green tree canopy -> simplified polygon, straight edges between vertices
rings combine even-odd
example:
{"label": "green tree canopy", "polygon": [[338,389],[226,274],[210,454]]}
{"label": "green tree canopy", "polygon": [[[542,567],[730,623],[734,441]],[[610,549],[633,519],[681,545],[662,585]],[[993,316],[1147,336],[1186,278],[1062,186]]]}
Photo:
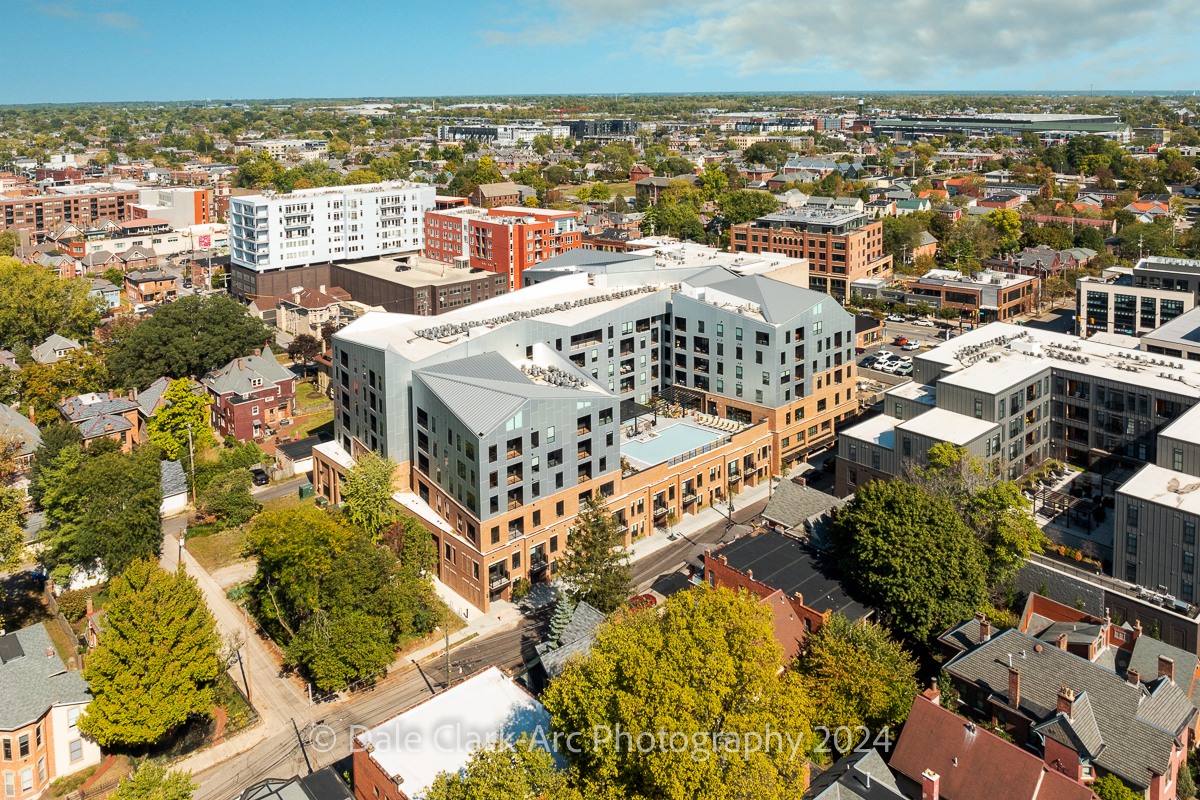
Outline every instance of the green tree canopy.
{"label": "green tree canopy", "polygon": [[454,773],[440,773],[425,794],[426,800],[558,800],[568,800],[581,797],[580,793],[568,786],[566,773],[557,769],[552,756],[527,738],[523,738],[510,746],[497,744],[477,750],[471,757],[464,769]]}
{"label": "green tree canopy", "polygon": [[180,571],[171,574],[149,560],[136,560],[111,585],[104,632],[84,674],[94,696],[78,726],[105,747],[150,745],[195,714],[207,714],[213,702],[213,684],[221,669],[218,651],[220,643],[213,619],[195,579]]}
{"label": "green tree canopy", "polygon": [[0,257],[0,342],[10,349],[18,345],[33,347],[41,343],[52,333],[78,339],[89,338],[94,328],[99,324],[103,301],[91,295],[88,281],[60,278],[51,270],[38,266],[30,266],[11,258]]}
{"label": "green tree canopy", "polygon": [[770,193],[752,190],[733,190],[722,193],[717,199],[717,204],[723,218],[731,225],[747,222],[774,211],[779,207],[779,203]]}
{"label": "green tree canopy", "polygon": [[606,614],[614,611],[628,598],[632,590],[632,582],[628,557],[622,548],[622,538],[616,522],[604,501],[594,495],[587,499],[580,509],[567,554],[561,563],[559,577],[568,587],[568,595],[576,602],[585,601]]}
{"label": "green tree canopy", "polygon": [[1021,225],[1019,215],[1016,210],[995,208],[986,215],[987,224],[997,232],[999,246],[1002,252],[1011,252],[1017,249],[1021,233]]}
{"label": "green tree canopy", "polygon": [[[813,710],[798,672],[781,670],[781,652],[774,639],[770,612],[753,599],[725,590],[700,587],[672,596],[659,613],[642,611],[623,615],[600,629],[589,655],[572,662],[542,697],[557,732],[582,732],[575,742],[579,751],[566,753],[578,785],[600,797],[650,797],[664,800],[800,798],[805,784],[805,759],[814,745],[809,728]],[[712,751],[714,731],[748,744],[745,733],[764,735],[768,729],[781,737],[764,744],[763,749],[726,758]],[[645,752],[617,740],[617,731],[633,733],[649,732],[657,740]],[[671,740],[677,748],[686,736],[685,757],[669,751]],[[613,733],[612,738],[592,733],[598,730]]]}
{"label": "green tree canopy", "polygon": [[898,727],[906,718],[919,688],[916,677],[918,665],[912,656],[880,626],[864,620],[852,621],[835,612],[807,639],[805,651],[798,660],[796,668],[803,677],[814,702],[815,721],[831,730],[843,725],[853,729],[863,725],[872,731]]}
{"label": "green tree canopy", "polygon": [[148,761],[141,763],[133,777],[123,778],[114,793],[109,796],[111,800],[191,800],[196,786],[191,779],[190,773],[177,771],[168,771],[167,767]]}
{"label": "green tree canopy", "polygon": [[394,480],[397,464],[389,457],[385,459],[373,451],[367,451],[360,455],[353,466],[345,472],[342,494],[344,512],[347,520],[376,540],[398,515],[392,496],[394,492]]}
{"label": "green tree canopy", "polygon": [[202,450],[213,444],[215,440],[209,421],[209,412],[206,394],[202,390],[197,394],[195,385],[185,377],[171,381],[163,397],[165,405],[159,409],[148,422],[149,442],[162,449],[165,458],[176,461],[189,447],[189,430],[191,434],[191,447],[196,450]]}
{"label": "green tree canopy", "polygon": [[986,563],[982,546],[948,499],[933,496],[922,488],[899,481],[873,481],[859,489],[852,501],[841,511],[832,529],[833,552],[843,573],[852,576],[884,615],[886,624],[897,634],[924,644],[953,623],[969,617],[987,602]]}
{"label": "green tree canopy", "polygon": [[233,298],[221,295],[206,297],[189,295],[165,306],[135,328],[118,348],[114,348],[108,362],[116,383],[127,388],[145,387],[161,376],[180,378],[191,376],[198,378],[238,357],[247,356],[273,339],[273,334],[262,321],[253,317]]}

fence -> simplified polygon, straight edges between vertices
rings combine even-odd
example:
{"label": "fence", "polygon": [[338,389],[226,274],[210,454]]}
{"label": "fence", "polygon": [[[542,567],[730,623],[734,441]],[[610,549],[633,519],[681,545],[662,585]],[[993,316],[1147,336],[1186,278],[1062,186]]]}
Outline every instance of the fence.
{"label": "fence", "polygon": [[[47,579],[43,589],[45,599],[58,624],[71,644],[78,648],[80,637],[63,615],[59,609],[59,605],[53,591],[53,582]],[[83,670],[85,665],[85,659],[83,654],[74,652],[67,655],[77,670]]]}
{"label": "fence", "polygon": [[116,789],[122,780],[135,774],[137,770],[136,762],[130,770],[110,770],[105,772],[93,783],[89,784],[65,795],[64,800],[95,800],[106,797]]}

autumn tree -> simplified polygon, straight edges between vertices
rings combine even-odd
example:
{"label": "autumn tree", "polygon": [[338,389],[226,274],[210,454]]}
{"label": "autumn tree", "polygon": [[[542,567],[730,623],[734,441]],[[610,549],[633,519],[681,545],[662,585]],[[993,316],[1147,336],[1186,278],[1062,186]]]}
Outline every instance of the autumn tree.
{"label": "autumn tree", "polygon": [[580,793],[568,785],[567,774],[557,768],[551,754],[525,736],[510,745],[499,743],[476,750],[462,769],[456,772],[441,772],[423,796],[428,800],[528,800],[535,798],[542,800],[568,800],[581,798]]}
{"label": "autumn tree", "polygon": [[220,641],[214,619],[194,578],[181,571],[169,573],[150,560],[137,560],[111,584],[105,627],[84,675],[94,696],[78,726],[105,747],[150,745],[160,740],[167,732],[197,714],[207,714],[214,701],[213,686],[221,668],[218,652]]}
{"label": "autumn tree", "polygon": [[189,432],[191,437],[190,447],[194,450],[203,450],[216,442],[209,421],[209,410],[206,394],[196,391],[198,387],[185,377],[171,381],[163,396],[165,402],[148,422],[149,442],[161,448],[167,460],[177,460],[189,447]]}
{"label": "autumn tree", "polygon": [[[727,590],[699,587],[672,596],[658,613],[630,612],[601,627],[589,653],[569,663],[562,675],[551,683],[542,698],[556,731],[585,732],[566,755],[579,786],[598,797],[650,797],[672,800],[740,797],[749,800],[798,798],[807,784],[805,760],[814,745],[810,730],[812,706],[799,673],[781,669],[781,651],[774,638],[770,611],[752,598]],[[745,750],[732,757],[721,757],[715,749],[747,741],[746,734],[764,736],[768,730],[779,738],[766,738],[756,753]],[[631,746],[616,737],[618,732],[634,735],[648,731],[654,743]],[[687,756],[670,752],[683,741]]]}
{"label": "autumn tree", "polygon": [[1013,252],[1019,245],[1021,231],[1020,216],[1015,210],[996,208],[989,212],[985,217],[987,224],[996,231],[1001,252]]}
{"label": "autumn tree", "polygon": [[593,495],[586,500],[580,509],[565,558],[560,563],[559,576],[567,587],[567,593],[575,602],[584,601],[605,613],[613,612],[630,596],[633,587],[628,556],[622,548],[622,537],[616,521],[603,499]]}
{"label": "autumn tree", "polygon": [[918,665],[913,657],[879,625],[865,620],[851,621],[839,613],[834,613],[807,639],[806,649],[797,661],[796,669],[803,677],[813,700],[815,721],[831,730],[844,725],[853,730],[863,726],[872,731],[898,727],[905,720],[919,688],[916,676]]}
{"label": "autumn tree", "polygon": [[150,761],[143,761],[132,776],[122,778],[113,794],[109,795],[110,800],[191,800],[196,787],[189,772],[169,771],[166,766]]}
{"label": "autumn tree", "polygon": [[27,265],[12,258],[0,257],[0,342],[11,348],[19,343],[32,348],[54,333],[76,339],[89,337],[99,323],[104,301],[92,294],[89,281],[61,278],[54,272],[43,267]]}
{"label": "autumn tree", "polygon": [[287,352],[292,359],[303,364],[309,364],[324,351],[321,340],[310,334],[303,333],[296,336],[288,345]]}

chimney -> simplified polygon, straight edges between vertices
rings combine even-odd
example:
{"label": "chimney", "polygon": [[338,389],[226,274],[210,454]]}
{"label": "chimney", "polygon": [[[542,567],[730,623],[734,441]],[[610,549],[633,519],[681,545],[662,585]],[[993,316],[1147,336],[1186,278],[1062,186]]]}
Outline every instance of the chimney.
{"label": "chimney", "polygon": [[1129,683],[1136,686],[1140,683],[1140,674],[1138,670],[1134,669],[1127,669],[1127,674],[1126,676]]}
{"label": "chimney", "polygon": [[1018,668],[1013,667],[1009,667],[1009,684],[1008,697],[1009,705],[1015,708],[1019,708],[1020,704],[1020,673]]}
{"label": "chimney", "polygon": [[37,425],[36,414],[35,410],[31,404],[29,411],[29,417],[31,424]]}
{"label": "chimney", "polygon": [[53,658],[56,652],[53,646],[46,647],[46,656],[49,658]]}
{"label": "chimney", "polygon": [[922,774],[922,800],[939,800],[940,796],[940,776],[930,769],[926,769]]}
{"label": "chimney", "polygon": [[1055,643],[1057,647],[1063,650],[1067,650],[1067,643],[1068,637],[1065,632],[1060,634],[1057,638]]}
{"label": "chimney", "polygon": [[931,687],[921,694],[926,698],[935,704],[940,702],[940,691],[937,678],[936,676],[931,679]]}
{"label": "chimney", "polygon": [[294,302],[297,304],[301,303],[300,302],[300,295],[301,294],[297,293],[293,295]]}
{"label": "chimney", "polygon": [[980,642],[985,642],[990,640],[991,634],[991,627],[989,622],[983,612],[976,612],[976,619],[979,624],[979,638]]}
{"label": "chimney", "polygon": [[1161,654],[1158,657],[1158,677],[1165,677],[1174,684],[1174,663],[1173,659]]}
{"label": "chimney", "polygon": [[94,613],[93,602],[92,598],[89,594],[86,599],[86,616],[90,617]]}
{"label": "chimney", "polygon": [[1075,695],[1073,691],[1066,686],[1062,686],[1058,692],[1057,701],[1057,712],[1065,715],[1068,719],[1072,718]]}
{"label": "chimney", "polygon": [[747,577],[752,580],[753,580],[754,576],[753,570],[748,568],[747,573]]}
{"label": "chimney", "polygon": [[253,352],[254,357],[255,356],[261,356],[261,349],[257,348],[255,348]]}
{"label": "chimney", "polygon": [[319,292],[322,294],[326,293],[326,285],[323,284],[319,286]]}

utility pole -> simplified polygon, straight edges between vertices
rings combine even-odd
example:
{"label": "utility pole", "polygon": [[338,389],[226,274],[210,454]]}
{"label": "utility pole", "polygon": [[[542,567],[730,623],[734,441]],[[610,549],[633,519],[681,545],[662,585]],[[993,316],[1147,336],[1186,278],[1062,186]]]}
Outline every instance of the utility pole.
{"label": "utility pole", "polygon": [[187,423],[189,446],[189,457],[192,487],[192,496],[193,504],[197,503],[194,468],[194,454],[192,432],[192,423]]}

